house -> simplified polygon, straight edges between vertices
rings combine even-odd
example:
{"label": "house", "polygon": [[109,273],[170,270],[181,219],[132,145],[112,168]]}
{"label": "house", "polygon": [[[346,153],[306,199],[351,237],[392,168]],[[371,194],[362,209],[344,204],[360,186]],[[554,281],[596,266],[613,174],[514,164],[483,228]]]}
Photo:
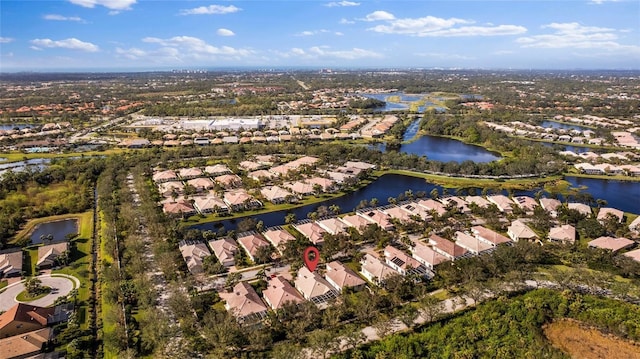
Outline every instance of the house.
{"label": "house", "polygon": [[223,199],[227,206],[234,211],[239,211],[247,209],[253,209],[262,207],[262,203],[249,194],[243,189],[235,189],[224,192]]}
{"label": "house", "polygon": [[433,249],[437,252],[451,260],[459,259],[467,254],[468,252],[466,249],[449,240],[434,234],[429,237],[429,244],[431,244]]}
{"label": "house", "polygon": [[0,358],[12,359],[35,358],[39,358],[38,355],[53,338],[54,332],[52,328],[47,327],[3,339],[0,339]]}
{"label": "house", "polygon": [[189,271],[193,274],[198,274],[204,272],[203,263],[204,258],[211,255],[211,253],[205,243],[194,241],[183,241],[179,243],[179,249],[187,265]]}
{"label": "house", "polygon": [[412,222],[411,214],[400,207],[392,205],[381,208],[380,210],[387,215],[392,218],[399,221],[399,222],[404,223]]}
{"label": "house", "polygon": [[227,165],[221,164],[216,164],[212,166],[207,166],[204,168],[204,172],[213,177],[215,177],[227,174],[231,174],[232,172]]}
{"label": "house", "polygon": [[461,213],[469,213],[471,212],[468,206],[468,203],[463,199],[459,197],[455,196],[450,196],[446,197],[440,198],[440,202],[447,208],[447,207],[451,206]]}
{"label": "house", "polygon": [[521,208],[526,212],[529,213],[533,213],[534,209],[538,206],[538,202],[534,199],[528,196],[515,196],[517,197],[513,197],[513,201]]}
{"label": "house", "polygon": [[376,209],[364,209],[362,210],[358,210],[356,213],[361,216],[367,220],[371,223],[376,224],[384,230],[388,231],[393,229],[394,227],[390,220],[390,217],[384,213]]}
{"label": "house", "polygon": [[405,203],[399,206],[400,208],[408,213],[410,218],[418,217],[425,221],[431,220],[432,218],[430,211],[414,202],[408,202],[410,203]]}
{"label": "house", "polygon": [[192,204],[188,201],[182,200],[177,201],[179,202],[168,202],[163,204],[163,211],[165,214],[185,216],[188,217],[196,214],[196,211]]}
{"label": "house", "polygon": [[296,240],[294,236],[284,229],[280,227],[271,227],[261,234],[282,254],[282,251],[287,242]]}
{"label": "house", "polygon": [[246,171],[254,171],[265,168],[266,167],[264,164],[258,163],[251,161],[243,161],[238,164],[239,169],[240,168]]}
{"label": "house", "polygon": [[195,188],[197,192],[202,192],[206,190],[209,190],[214,188],[214,184],[212,180],[208,178],[195,178],[187,181],[186,183],[191,186]]}
{"label": "house", "polygon": [[412,257],[414,258],[427,267],[427,268],[432,270],[438,265],[449,260],[447,257],[435,251],[431,247],[424,243],[420,241],[413,241],[413,246],[411,247]]}
{"label": "house", "polygon": [[341,219],[348,227],[352,227],[354,228],[360,233],[369,225],[372,223],[363,217],[356,214],[352,214],[354,215],[347,215],[341,218]]}
{"label": "house", "polygon": [[503,195],[493,195],[487,197],[487,200],[492,203],[496,205],[501,212],[506,212],[508,213],[512,211],[512,207],[514,203],[512,200],[507,197]]}
{"label": "house", "polygon": [[511,239],[515,241],[524,240],[534,241],[538,238],[537,234],[522,221],[518,219],[519,220],[514,220],[508,228],[507,233]]}
{"label": "house", "polygon": [[423,200],[425,199],[418,201],[417,204],[429,211],[434,211],[440,216],[444,215],[447,211],[443,204],[439,202],[432,199]]}
{"label": "house", "polygon": [[605,236],[603,236],[589,242],[587,247],[593,248],[597,248],[610,250],[615,253],[620,250],[632,247],[635,243],[634,241],[623,237],[616,238]]}
{"label": "house", "polygon": [[323,189],[321,190],[326,193],[333,192],[334,188],[334,181],[330,179],[319,177],[313,177],[306,180],[306,182],[310,184],[312,187],[319,186]]}
{"label": "house", "polygon": [[57,264],[56,260],[62,256],[69,256],[69,242],[65,241],[38,247],[38,259],[36,265],[39,269],[52,267]]}
{"label": "house", "polygon": [[271,186],[269,187],[263,187],[260,191],[263,197],[267,200],[275,204],[279,204],[287,202],[292,202],[295,200],[295,196],[287,190],[278,186]]}
{"label": "house", "polygon": [[322,276],[316,272],[311,272],[307,267],[303,266],[299,270],[296,278],[294,282],[295,287],[304,297],[306,299],[316,304],[321,304],[337,297],[338,292]]}
{"label": "house", "polygon": [[155,173],[152,177],[153,181],[156,183],[160,183],[170,181],[174,181],[178,180],[178,177],[175,171],[169,170],[165,170],[167,171],[163,171]]}
{"label": "house", "polygon": [[490,251],[494,249],[494,246],[468,234],[458,231],[455,233],[456,239],[455,243],[461,247],[476,255]]}
{"label": "house", "polygon": [[333,235],[346,232],[346,230],[348,227],[345,223],[336,217],[332,217],[334,218],[329,218],[322,220],[315,221],[319,226],[327,232]]}
{"label": "house", "polygon": [[576,239],[576,231],[574,227],[568,224],[567,224],[556,227],[550,229],[548,237],[550,241],[574,244]]}
{"label": "house", "polygon": [[293,227],[299,232],[316,245],[322,245],[323,241],[323,234],[327,232],[321,227],[317,223],[309,221],[303,221],[295,224]]}
{"label": "house", "polygon": [[219,197],[213,194],[205,196],[199,196],[193,197],[194,201],[193,205],[199,212],[203,214],[218,213],[224,213],[229,211],[227,204]]}
{"label": "house", "polygon": [[278,165],[280,166],[276,166],[269,168],[271,169],[267,170],[275,176],[283,176],[287,175],[291,168],[285,165]]}
{"label": "house", "polygon": [[610,216],[616,217],[615,218],[619,221],[617,222],[622,223],[624,215],[624,212],[620,210],[614,208],[604,207],[603,207],[599,209],[599,210],[597,218],[598,221],[602,222]]}
{"label": "house", "polygon": [[22,251],[19,249],[11,249],[0,252],[0,277],[10,277],[19,276],[22,270],[23,258]]}
{"label": "house", "polygon": [[569,208],[567,209],[573,209],[586,216],[590,216],[592,214],[591,209],[591,207],[585,204],[579,203],[568,203],[567,207]]}
{"label": "house", "polygon": [[212,240],[208,242],[209,246],[220,263],[225,267],[229,267],[235,265],[235,255],[238,249],[237,243],[232,239],[228,237],[223,238],[218,240]]}
{"label": "house", "polygon": [[634,231],[640,231],[640,216],[639,216],[633,220],[629,225],[629,230]]}
{"label": "house", "polygon": [[606,174],[604,169],[595,166],[589,163],[578,163],[574,165],[575,168],[586,174],[589,174],[602,175]]}
{"label": "house", "polygon": [[295,181],[297,182],[289,183],[285,183],[284,186],[287,187],[293,192],[303,196],[314,194],[315,191],[312,184],[302,181]]}
{"label": "house", "polygon": [[233,314],[240,323],[249,323],[258,321],[266,317],[268,309],[257,293],[249,283],[245,282],[240,282],[234,286],[231,293],[221,293],[221,298],[225,300],[225,309]]}
{"label": "house", "polygon": [[625,253],[623,255],[632,259],[638,262],[640,262],[640,249],[636,249]]}
{"label": "house", "polygon": [[237,187],[242,185],[242,181],[240,177],[236,175],[232,174],[227,174],[219,176],[218,176],[214,178],[215,182],[219,184],[221,186],[226,189],[229,189]]}
{"label": "house", "polygon": [[347,168],[353,168],[358,169],[364,171],[372,169],[375,169],[376,167],[375,165],[364,162],[358,161],[346,161],[343,166]]}
{"label": "house", "polygon": [[562,205],[560,201],[556,199],[548,198],[541,198],[540,201],[540,206],[545,210],[549,212],[551,216],[555,218],[558,214],[557,209]]}
{"label": "house", "polygon": [[0,316],[0,338],[6,338],[26,333],[43,328],[52,323],[56,308],[52,307],[44,308],[25,303],[18,303],[2,314]]}
{"label": "house", "polygon": [[366,282],[358,276],[355,272],[338,261],[334,261],[327,264],[326,267],[325,278],[337,291],[342,292],[345,288],[349,288],[354,291],[362,290],[366,284]]}
{"label": "house", "polygon": [[402,251],[390,245],[385,247],[384,251],[385,261],[386,264],[398,272],[403,275],[412,274],[431,277],[434,275],[427,270],[426,266]]}
{"label": "house", "polygon": [[366,253],[363,257],[361,261],[361,268],[360,273],[367,279],[371,282],[380,285],[387,279],[392,276],[399,275],[399,273],[383,262],[378,258],[370,253]]}
{"label": "house", "polygon": [[183,168],[178,170],[179,177],[185,180],[191,179],[195,178],[200,177],[203,175],[203,171],[198,168]]}
{"label": "house", "polygon": [[298,304],[304,302],[304,299],[300,293],[285,279],[281,276],[277,276],[268,280],[267,288],[262,291],[262,293],[264,300],[273,310],[277,310],[281,308],[286,304]]}
{"label": "house", "polygon": [[248,178],[258,181],[267,181],[271,179],[276,176],[274,174],[266,170],[257,170],[249,173],[247,175]]}
{"label": "house", "polygon": [[479,207],[484,208],[488,207],[491,203],[482,197],[480,196],[468,196],[464,199],[470,204],[473,203]]}
{"label": "house", "polygon": [[167,182],[163,182],[158,185],[159,192],[162,196],[167,197],[176,197],[184,192],[184,183],[177,181],[171,181]]}
{"label": "house", "polygon": [[260,248],[265,246],[269,246],[269,244],[266,240],[261,234],[253,232],[247,232],[238,235],[237,241],[239,244],[245,251],[250,259],[255,262],[256,260],[255,256],[257,255]]}

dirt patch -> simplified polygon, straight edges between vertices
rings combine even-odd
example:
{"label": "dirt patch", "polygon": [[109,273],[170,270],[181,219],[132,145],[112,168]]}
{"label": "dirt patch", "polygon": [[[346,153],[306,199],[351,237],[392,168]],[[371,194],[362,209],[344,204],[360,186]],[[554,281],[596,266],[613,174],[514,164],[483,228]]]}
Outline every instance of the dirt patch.
{"label": "dirt patch", "polygon": [[614,336],[605,334],[594,328],[584,325],[579,322],[570,320],[557,321],[545,326],[543,329],[545,335],[552,343],[554,347],[558,348],[568,354],[573,358],[588,359],[604,359],[615,358],[640,359],[640,346],[629,341],[624,340]]}

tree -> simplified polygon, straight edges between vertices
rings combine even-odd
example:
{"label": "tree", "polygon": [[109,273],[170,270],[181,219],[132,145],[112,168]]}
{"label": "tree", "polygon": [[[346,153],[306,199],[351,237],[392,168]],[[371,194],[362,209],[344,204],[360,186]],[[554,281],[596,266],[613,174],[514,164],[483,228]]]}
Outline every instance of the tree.
{"label": "tree", "polygon": [[316,330],[309,335],[308,339],[312,349],[314,353],[317,353],[321,358],[326,359],[330,353],[335,352],[338,348],[338,340],[336,340],[337,336],[336,332],[331,330]]}
{"label": "tree", "polygon": [[369,202],[369,205],[374,208],[378,206],[379,202],[380,201],[376,198],[372,198]]}
{"label": "tree", "polygon": [[430,197],[433,199],[437,199],[439,196],[439,192],[437,188],[433,188],[430,192]]}
{"label": "tree", "polygon": [[40,279],[36,277],[30,277],[26,278],[24,283],[25,289],[29,295],[34,296],[43,293],[43,292],[46,288],[42,286],[42,283]]}
{"label": "tree", "polygon": [[285,217],[285,223],[288,224],[294,223],[296,221],[296,217],[295,213],[287,213],[287,215]]}
{"label": "tree", "polygon": [[271,261],[271,257],[273,253],[273,248],[269,245],[263,245],[265,246],[261,246],[256,250],[256,254],[254,255],[254,259],[257,264],[262,264]]}
{"label": "tree", "polygon": [[231,291],[234,286],[239,283],[239,282],[242,278],[242,274],[241,274],[237,272],[231,272],[233,273],[229,273],[226,279],[225,283],[225,287],[227,291]]}
{"label": "tree", "polygon": [[338,215],[341,211],[340,207],[338,205],[334,204],[330,206],[329,207],[329,211],[335,215]]}

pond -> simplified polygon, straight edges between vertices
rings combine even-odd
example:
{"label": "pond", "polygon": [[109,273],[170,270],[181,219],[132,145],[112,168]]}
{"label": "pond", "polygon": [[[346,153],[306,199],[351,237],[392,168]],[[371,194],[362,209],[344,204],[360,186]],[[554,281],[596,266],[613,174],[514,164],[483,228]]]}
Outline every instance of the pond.
{"label": "pond", "polygon": [[24,170],[29,167],[37,167],[37,169],[41,170],[52,160],[48,158],[33,158],[35,159],[30,159],[22,161],[13,162],[0,164],[0,176],[1,176],[10,169],[14,172],[19,172]]}
{"label": "pond", "polygon": [[65,220],[46,222],[36,226],[30,236],[31,242],[35,244],[43,243],[41,236],[53,235],[53,241],[58,241],[65,240],[67,235],[72,234],[78,234],[78,219],[65,219]]}
{"label": "pond", "polygon": [[26,128],[31,128],[32,126],[33,125],[23,124],[0,124],[0,130],[5,130],[5,131],[17,129],[20,130]]}
{"label": "pond", "polygon": [[452,161],[460,163],[468,160],[481,163],[499,160],[501,157],[497,154],[478,146],[466,144],[457,140],[446,138],[427,135],[424,135],[419,138],[409,143],[400,145],[400,151],[406,153],[421,156],[425,156],[430,160],[434,160],[444,162],[448,162]]}
{"label": "pond", "polygon": [[[384,112],[391,111],[405,110],[409,109],[408,102],[413,102],[418,101],[426,95],[422,94],[408,95],[401,92],[393,92],[391,93],[362,94],[358,94],[368,98],[378,99],[377,100],[386,102],[385,107],[376,108],[375,110]],[[385,100],[391,96],[398,96],[403,103],[389,102]],[[428,102],[424,106],[420,106],[418,109],[419,112],[424,112],[425,106],[434,105]]]}
{"label": "pond", "polygon": [[581,126],[562,123],[557,122],[548,120],[546,120],[541,123],[541,127],[548,128],[560,129],[571,130],[576,130],[580,131],[589,130],[589,129],[590,128]]}
{"label": "pond", "polygon": [[611,207],[636,214],[640,214],[640,183],[629,181],[605,180],[576,177],[564,177],[574,187],[587,186],[585,192],[589,192],[594,199],[603,199],[607,201],[607,207]]}
{"label": "pond", "polygon": [[[314,204],[303,206],[289,211],[285,210],[251,216],[250,217],[255,219],[264,223],[265,228],[273,226],[283,225],[285,217],[288,213],[294,213],[298,221],[307,218],[308,213],[316,211],[320,205],[328,207],[336,205],[340,208],[342,213],[353,212],[363,199],[369,201],[375,197],[378,201],[378,206],[383,206],[389,204],[388,198],[392,197],[395,198],[409,190],[415,195],[422,190],[428,198],[430,193],[435,187],[441,195],[444,189],[441,186],[426,182],[426,180],[421,178],[395,174],[381,175],[381,177],[366,187],[345,195],[341,197]],[[200,224],[190,227],[196,229],[217,231],[223,227],[227,230],[235,229],[238,223],[248,217]],[[535,191],[515,191],[516,195],[525,194],[530,196],[534,195]],[[482,188],[475,189],[475,194],[481,194]],[[452,193],[456,190],[448,190]],[[468,193],[464,190],[463,194]]]}

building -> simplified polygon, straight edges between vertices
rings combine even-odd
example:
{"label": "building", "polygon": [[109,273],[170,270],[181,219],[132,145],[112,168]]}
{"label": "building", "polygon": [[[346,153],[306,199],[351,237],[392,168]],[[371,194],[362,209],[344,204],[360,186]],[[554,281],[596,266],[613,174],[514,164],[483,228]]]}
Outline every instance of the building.
{"label": "building", "polygon": [[198,168],[183,168],[178,170],[178,174],[182,180],[187,180],[203,176],[203,171]]}
{"label": "building", "polygon": [[494,246],[468,234],[459,231],[455,233],[456,239],[455,243],[461,247],[477,255],[483,253],[488,252],[495,248]]}
{"label": "building", "polygon": [[358,276],[355,272],[337,260],[332,262],[328,263],[326,267],[325,278],[337,291],[342,292],[346,288],[356,291],[363,289],[367,283]]}
{"label": "building", "polygon": [[562,205],[560,201],[556,199],[545,198],[541,198],[540,201],[540,206],[545,210],[549,212],[552,217],[557,217],[558,213],[558,208]]}
{"label": "building", "polygon": [[202,192],[206,190],[209,190],[214,188],[214,184],[212,180],[208,178],[195,178],[187,181],[186,184],[193,187],[198,192]]}
{"label": "building", "polygon": [[471,230],[475,237],[482,241],[483,241],[493,246],[504,244],[508,244],[512,242],[509,238],[502,235],[494,231],[489,229],[482,226],[475,226],[471,228]]}
{"label": "building", "polygon": [[625,253],[623,255],[632,259],[637,262],[640,262],[640,249],[636,249]]}
{"label": "building", "polygon": [[179,249],[187,265],[189,271],[193,274],[198,274],[204,272],[203,263],[204,258],[211,255],[211,253],[205,243],[193,241],[183,241],[179,243]]}
{"label": "building", "polygon": [[265,187],[260,190],[263,197],[267,200],[275,204],[279,204],[287,202],[293,202],[296,198],[292,193],[285,189],[278,186],[271,186],[269,187]]}
{"label": "building", "polygon": [[352,227],[354,228],[360,233],[369,225],[372,223],[370,222],[363,217],[356,214],[352,214],[354,215],[347,215],[341,218],[341,219],[348,227]]}
{"label": "building", "polygon": [[338,293],[331,285],[331,284],[316,272],[311,272],[307,267],[303,266],[299,270],[294,283],[296,289],[301,292],[304,298],[316,304],[321,304],[337,297]]}
{"label": "building", "polygon": [[18,303],[2,314],[0,316],[0,338],[6,338],[30,332],[41,329],[52,323],[56,308],[52,307],[46,308],[36,306],[24,303]]}
{"label": "building", "polygon": [[246,233],[242,233],[238,235],[237,241],[239,244],[245,251],[250,259],[254,262],[256,261],[256,256],[258,252],[261,247],[269,246],[269,244],[266,240],[261,234],[253,232],[248,232]]}
{"label": "building", "polygon": [[371,223],[376,224],[384,230],[388,231],[394,229],[394,225],[390,222],[390,217],[384,213],[376,209],[365,209],[363,210],[358,210],[356,213],[361,216],[367,220]]}
{"label": "building", "polygon": [[291,241],[295,241],[296,238],[286,230],[280,227],[273,227],[268,229],[264,232],[262,234],[281,254],[287,242]]}
{"label": "building", "polygon": [[207,166],[204,168],[204,172],[213,177],[215,177],[227,174],[231,174],[232,172],[229,168],[229,167],[223,164],[216,164],[212,166]]}
{"label": "building", "polygon": [[384,251],[385,261],[386,264],[398,272],[403,275],[413,274],[421,276],[428,276],[432,277],[434,273],[430,273],[424,265],[416,259],[412,257],[400,250],[390,245],[385,247]]}
{"label": "building", "polygon": [[338,217],[329,218],[322,220],[318,220],[316,223],[323,229],[327,232],[333,235],[346,232],[346,229],[349,227],[342,221]]}
{"label": "building", "polygon": [[514,203],[512,200],[507,197],[503,195],[493,195],[487,197],[487,200],[492,203],[496,205],[501,212],[505,212],[509,213],[512,212],[512,207]]}
{"label": "building", "polygon": [[518,219],[518,220],[513,221],[507,230],[507,233],[513,241],[525,240],[532,241],[538,239],[538,235],[522,221]]}
{"label": "building", "polygon": [[467,255],[468,251],[454,242],[434,234],[429,237],[429,243],[435,251],[446,257],[450,260],[455,260]]}
{"label": "building", "polygon": [[258,321],[266,317],[268,309],[257,293],[249,283],[245,282],[240,282],[234,286],[231,293],[221,293],[221,297],[225,300],[225,309],[233,314],[240,323],[250,323]]}
{"label": "building", "polygon": [[361,261],[361,268],[360,273],[367,279],[371,282],[375,284],[380,285],[387,279],[392,276],[399,275],[399,273],[383,262],[378,258],[372,254],[366,253],[363,257]]}
{"label": "building", "polygon": [[489,206],[491,203],[482,197],[480,196],[468,196],[464,199],[470,204],[473,203],[477,206],[481,208],[485,208]]}
{"label": "building", "polygon": [[617,219],[619,223],[622,223],[624,216],[624,212],[620,210],[613,208],[605,207],[603,207],[599,209],[597,219],[598,221],[603,222],[608,216],[612,216]]}
{"label": "building", "polygon": [[592,215],[591,207],[585,204],[579,203],[568,203],[567,207],[568,209],[572,209],[577,211],[583,215],[587,216],[587,217]]}
{"label": "building", "polygon": [[180,200],[177,202],[168,202],[163,204],[163,211],[165,214],[169,214],[189,217],[196,214],[196,210],[190,202],[185,200]]}
{"label": "building", "polygon": [[610,250],[615,253],[620,250],[625,249],[632,247],[635,243],[634,241],[623,237],[617,238],[603,236],[589,242],[587,247],[594,248],[598,248],[603,249]]}
{"label": "building", "polygon": [[433,270],[436,266],[444,262],[449,261],[449,258],[439,253],[434,250],[428,245],[420,241],[414,241],[411,250],[413,259],[414,258],[424,265],[429,269]]}
{"label": "building", "polygon": [[269,279],[266,290],[265,288],[262,293],[264,300],[273,310],[277,310],[288,304],[298,304],[304,302],[304,299],[300,293],[285,279],[281,276],[277,276],[277,277]]}
{"label": "building", "polygon": [[538,202],[534,199],[528,196],[517,196],[513,198],[514,203],[515,203],[526,212],[529,213],[533,213],[534,209],[538,206]]}
{"label": "building", "polygon": [[193,197],[194,201],[193,205],[199,212],[203,214],[218,213],[224,213],[229,211],[227,204],[220,198],[214,195],[208,195],[206,196],[199,196]]}
{"label": "building", "polygon": [[249,194],[246,190],[242,189],[237,189],[231,190],[225,192],[223,196],[223,200],[232,211],[241,211],[247,209],[254,209],[262,207],[262,203]]}
{"label": "building", "polygon": [[174,181],[178,180],[178,177],[175,171],[170,170],[166,170],[164,171],[158,172],[153,175],[152,178],[155,183],[160,183],[170,181]]}
{"label": "building", "polygon": [[323,241],[323,236],[326,231],[321,227],[317,223],[308,221],[303,221],[295,224],[293,227],[299,232],[316,245],[322,245]]}
{"label": "building", "polygon": [[7,359],[40,358],[37,356],[53,338],[53,329],[48,327],[36,330],[3,339],[0,339],[0,358]]}
{"label": "building", "polygon": [[55,243],[38,247],[38,259],[36,265],[39,269],[45,268],[49,268],[59,264],[57,261],[59,257],[69,257],[69,243],[65,241],[63,242]]}
{"label": "building", "polygon": [[238,249],[237,243],[233,239],[227,237],[217,240],[212,240],[208,242],[209,246],[220,263],[225,267],[229,267],[235,265],[235,255]]}
{"label": "building", "polygon": [[19,276],[22,271],[23,257],[21,249],[11,249],[0,252],[0,277],[10,277]]}
{"label": "building", "polygon": [[576,239],[576,231],[574,227],[568,224],[556,227],[550,229],[548,237],[550,241],[560,242],[565,243],[574,244]]}
{"label": "building", "polygon": [[225,189],[229,189],[237,187],[242,185],[242,181],[240,177],[234,174],[226,174],[224,175],[218,176],[214,178],[215,182]]}
{"label": "building", "polygon": [[424,208],[428,211],[434,211],[440,216],[444,215],[447,211],[443,204],[439,202],[432,199],[428,199],[424,200],[424,199],[417,202],[418,205]]}

